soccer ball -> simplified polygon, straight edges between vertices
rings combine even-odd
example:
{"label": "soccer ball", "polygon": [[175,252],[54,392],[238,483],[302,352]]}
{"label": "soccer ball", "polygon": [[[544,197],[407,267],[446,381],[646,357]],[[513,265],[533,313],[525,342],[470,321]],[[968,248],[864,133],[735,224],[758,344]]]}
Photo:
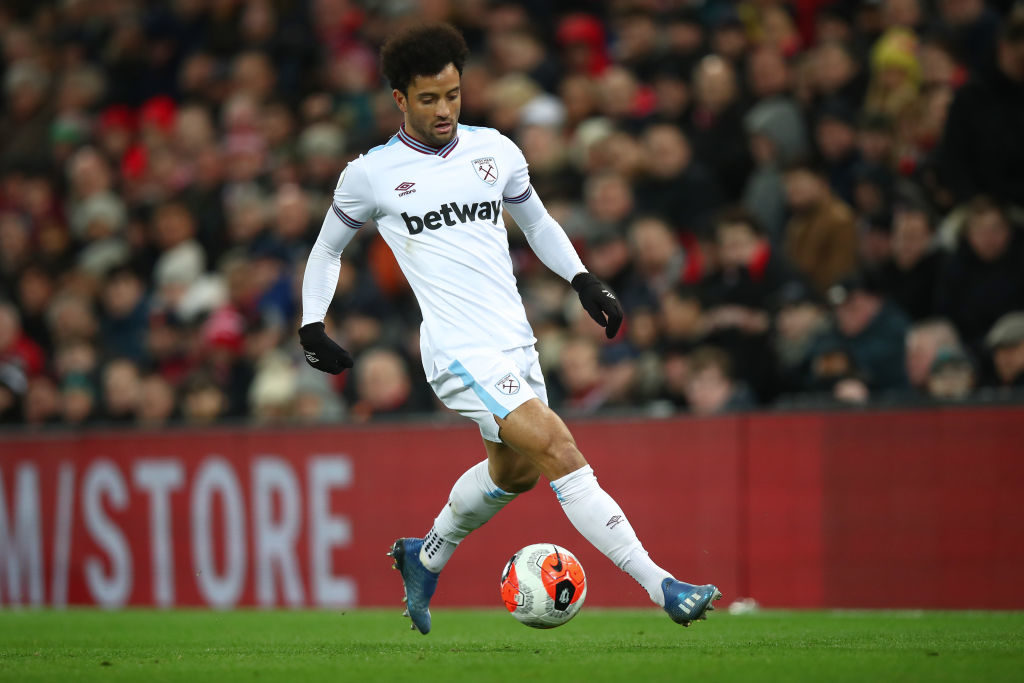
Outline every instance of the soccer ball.
{"label": "soccer ball", "polygon": [[500,585],[503,602],[511,614],[523,624],[536,628],[552,628],[565,624],[578,613],[584,602],[587,590],[585,574],[581,565],[574,555],[560,546],[548,543],[527,545],[513,555],[502,572]]}

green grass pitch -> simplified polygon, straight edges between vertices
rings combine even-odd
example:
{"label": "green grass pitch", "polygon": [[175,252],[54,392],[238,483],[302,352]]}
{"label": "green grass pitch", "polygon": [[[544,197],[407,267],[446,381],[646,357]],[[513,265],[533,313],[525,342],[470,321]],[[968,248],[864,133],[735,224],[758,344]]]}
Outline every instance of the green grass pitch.
{"label": "green grass pitch", "polygon": [[972,612],[764,612],[732,616],[720,610],[688,630],[674,625],[658,610],[583,610],[575,620],[557,630],[541,631],[521,626],[499,608],[488,610],[434,610],[434,631],[425,637],[411,631],[397,610],[309,611],[63,611],[0,610],[0,681],[136,681],[147,683],[166,681],[295,681],[302,683],[357,681],[479,682],[484,681],[631,681],[841,681],[1024,681],[1024,613]]}

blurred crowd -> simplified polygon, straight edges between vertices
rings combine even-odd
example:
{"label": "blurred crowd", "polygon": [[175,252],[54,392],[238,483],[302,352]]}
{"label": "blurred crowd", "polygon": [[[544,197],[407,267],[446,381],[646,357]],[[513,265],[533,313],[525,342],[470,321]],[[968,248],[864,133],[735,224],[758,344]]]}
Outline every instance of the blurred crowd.
{"label": "blurred crowd", "polygon": [[0,9],[0,422],[19,424],[207,424],[222,421],[356,421],[443,411],[423,380],[418,347],[419,309],[385,244],[368,230],[347,249],[327,332],[357,356],[354,370],[334,378],[306,367],[296,340],[304,263],[346,162],[396,132],[403,119],[378,71],[377,52],[388,35],[412,22],[447,19],[462,29],[473,52],[463,75],[462,123],[496,127],[523,148],[537,191],[592,271],[615,288],[628,312],[623,331],[610,342],[581,310],[570,287],[542,267],[506,215],[521,292],[536,333],[553,407],[572,414],[618,409],[705,414],[768,407],[1012,399],[1024,385],[1024,12],[1009,0],[612,0],[603,3],[490,0],[58,0],[6,0]]}

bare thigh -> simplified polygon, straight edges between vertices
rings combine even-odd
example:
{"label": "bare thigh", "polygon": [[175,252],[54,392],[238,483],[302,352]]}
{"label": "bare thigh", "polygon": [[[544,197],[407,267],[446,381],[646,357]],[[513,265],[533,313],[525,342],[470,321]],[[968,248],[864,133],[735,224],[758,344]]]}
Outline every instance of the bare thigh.
{"label": "bare thigh", "polygon": [[[504,446],[521,457],[513,461],[520,467],[525,459],[537,472],[550,480],[556,480],[586,465],[586,460],[578,449],[568,428],[558,415],[539,399],[534,398],[517,407],[504,418],[495,417],[503,444],[492,444],[496,446]],[[488,452],[494,477],[494,460],[489,447]],[[500,455],[504,460],[505,455],[503,450]]]}

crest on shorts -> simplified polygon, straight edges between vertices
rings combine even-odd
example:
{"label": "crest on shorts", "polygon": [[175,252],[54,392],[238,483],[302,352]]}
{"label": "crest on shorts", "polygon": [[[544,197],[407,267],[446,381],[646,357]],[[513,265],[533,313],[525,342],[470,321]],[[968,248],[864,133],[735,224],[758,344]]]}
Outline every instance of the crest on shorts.
{"label": "crest on shorts", "polygon": [[490,185],[494,185],[498,178],[498,170],[494,157],[485,157],[476,159],[471,162],[475,171],[478,176],[482,180]]}
{"label": "crest on shorts", "polygon": [[515,395],[520,389],[520,382],[511,372],[500,379],[495,385],[498,390],[504,394],[509,395]]}

